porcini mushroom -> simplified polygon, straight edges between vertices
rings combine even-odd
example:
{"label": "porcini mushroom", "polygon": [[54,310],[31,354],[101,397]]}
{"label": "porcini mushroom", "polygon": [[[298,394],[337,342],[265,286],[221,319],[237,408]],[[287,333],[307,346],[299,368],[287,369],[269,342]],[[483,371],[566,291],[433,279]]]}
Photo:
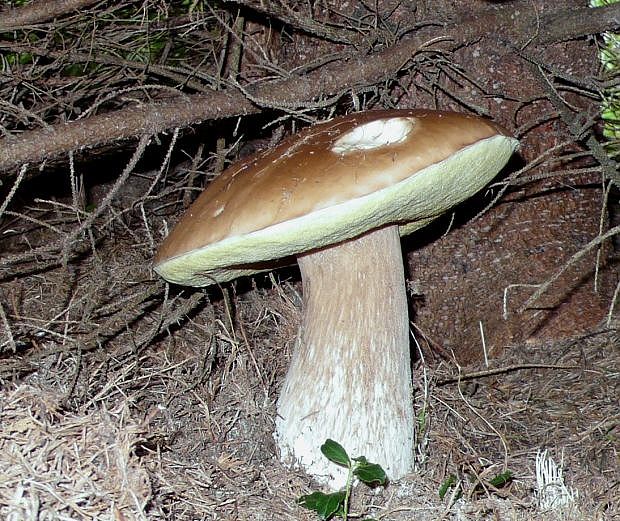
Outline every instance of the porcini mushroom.
{"label": "porcini mushroom", "polygon": [[320,481],[336,488],[344,482],[344,473],[324,458],[319,448],[328,437],[340,442],[352,455],[362,455],[384,467],[391,479],[400,478],[413,468],[414,432],[408,315],[400,236],[420,228],[483,188],[505,165],[519,143],[500,127],[484,119],[463,114],[424,110],[385,110],[352,114],[309,127],[271,150],[252,156],[226,170],[207,187],[164,241],[155,259],[155,270],[166,280],[183,285],[204,286],[269,269],[271,261],[297,255],[303,284],[303,319],[289,369],[278,401],[275,438],[283,461],[298,465]]}

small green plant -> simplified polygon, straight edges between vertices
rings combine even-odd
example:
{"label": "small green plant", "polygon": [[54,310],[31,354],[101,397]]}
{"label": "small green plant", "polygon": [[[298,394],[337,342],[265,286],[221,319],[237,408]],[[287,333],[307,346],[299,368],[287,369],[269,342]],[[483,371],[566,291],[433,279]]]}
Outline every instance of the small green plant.
{"label": "small green plant", "polygon": [[[483,491],[486,491],[489,485],[496,489],[501,489],[509,485],[513,480],[513,472],[509,471],[498,474],[482,483],[478,477],[474,477],[474,483],[468,495],[476,494]],[[450,502],[455,501],[462,497],[464,492],[461,481],[457,479],[456,474],[451,474],[441,483],[438,493],[440,499],[444,500],[450,491]]]}
{"label": "small green plant", "polygon": [[[438,492],[440,499],[444,499],[446,495],[449,490],[457,485],[457,479],[455,475],[451,474],[441,485]],[[459,498],[461,494],[459,490]]]}
{"label": "small green plant", "polygon": [[[371,487],[384,485],[388,482],[385,472],[381,466],[370,462],[364,456],[350,458],[345,449],[338,443],[328,438],[320,448],[324,456],[330,461],[340,466],[347,468],[348,472],[344,490],[332,493],[313,492],[312,494],[301,496],[298,500],[299,505],[314,511],[325,521],[335,517],[339,517],[346,521],[349,514],[349,503],[354,477]],[[373,521],[370,517],[362,521]]]}
{"label": "small green plant", "polygon": [[509,484],[513,481],[513,476],[512,472],[508,470],[508,471],[502,473],[497,475],[490,480],[489,479],[489,484],[496,488],[502,488]]}

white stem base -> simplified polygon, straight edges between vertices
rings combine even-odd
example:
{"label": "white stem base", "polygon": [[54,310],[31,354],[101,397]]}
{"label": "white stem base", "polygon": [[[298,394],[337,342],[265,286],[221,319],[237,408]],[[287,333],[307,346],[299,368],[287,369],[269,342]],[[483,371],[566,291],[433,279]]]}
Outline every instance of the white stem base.
{"label": "white stem base", "polygon": [[280,449],[282,461],[298,466],[321,482],[335,488],[343,487],[346,474],[345,470],[328,461],[320,452],[320,447],[328,437],[342,444],[351,457],[364,456],[370,461],[382,465],[390,479],[398,479],[412,469],[414,453],[414,423],[409,346],[408,314],[400,240],[397,227],[391,226],[338,245],[302,256],[299,260],[303,283],[304,309],[302,325],[278,405],[275,437]]}

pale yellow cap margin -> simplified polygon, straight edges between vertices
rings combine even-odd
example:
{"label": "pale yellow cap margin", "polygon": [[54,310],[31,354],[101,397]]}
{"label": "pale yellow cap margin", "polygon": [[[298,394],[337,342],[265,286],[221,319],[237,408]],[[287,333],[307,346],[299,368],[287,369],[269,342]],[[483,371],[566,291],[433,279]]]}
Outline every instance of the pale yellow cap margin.
{"label": "pale yellow cap margin", "polygon": [[168,259],[154,267],[155,271],[165,279],[178,284],[200,287],[271,269],[263,263],[341,242],[382,226],[399,223],[401,237],[419,229],[480,190],[502,169],[518,146],[516,139],[502,135],[496,135],[477,142],[462,149],[443,161],[431,165],[400,182],[370,194],[247,234],[227,238],[199,249]]}

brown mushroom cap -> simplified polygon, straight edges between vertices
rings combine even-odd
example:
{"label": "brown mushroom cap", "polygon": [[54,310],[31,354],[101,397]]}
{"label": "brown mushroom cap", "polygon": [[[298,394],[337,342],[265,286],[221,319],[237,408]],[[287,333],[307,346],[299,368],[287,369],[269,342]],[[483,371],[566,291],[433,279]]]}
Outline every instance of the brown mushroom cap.
{"label": "brown mushroom cap", "polygon": [[155,270],[167,280],[184,285],[203,286],[268,269],[265,262],[343,241],[387,224],[400,224],[401,235],[421,227],[482,188],[503,167],[519,143],[504,130],[486,119],[456,113],[425,110],[383,110],[352,114],[312,126],[289,138],[273,149],[251,156],[227,169],[207,187],[164,241],[155,259]]}

